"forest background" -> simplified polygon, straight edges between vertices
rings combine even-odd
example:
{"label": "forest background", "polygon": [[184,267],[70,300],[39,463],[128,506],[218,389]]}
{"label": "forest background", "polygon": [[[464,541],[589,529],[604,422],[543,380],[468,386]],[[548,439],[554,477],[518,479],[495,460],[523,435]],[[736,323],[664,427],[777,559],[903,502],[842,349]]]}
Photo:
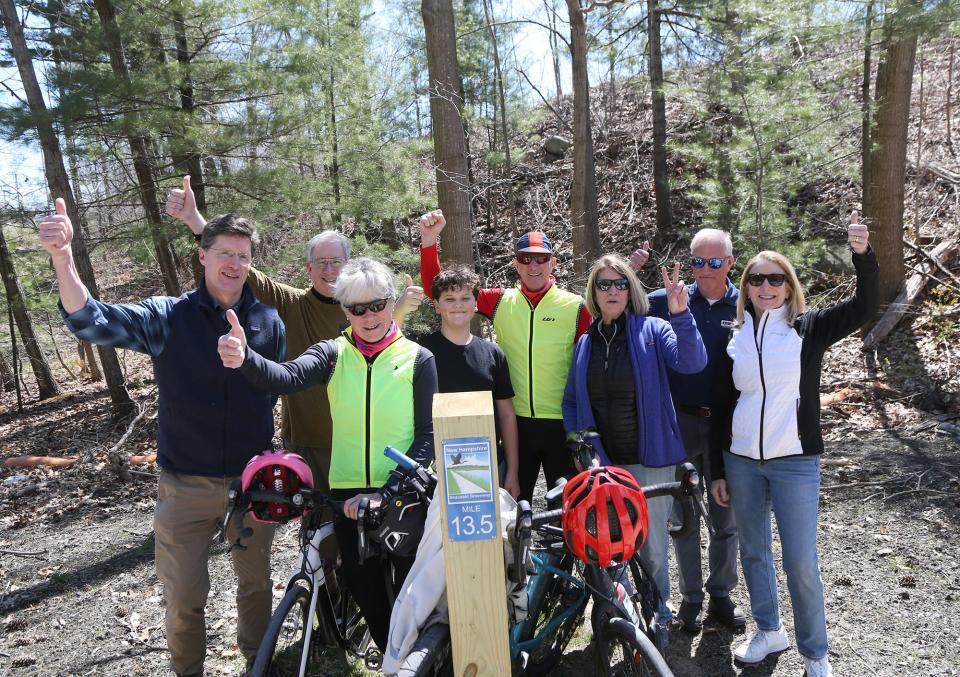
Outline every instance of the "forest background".
{"label": "forest background", "polygon": [[[485,285],[512,284],[512,244],[519,232],[543,228],[559,245],[559,282],[581,292],[589,263],[601,252],[627,253],[649,240],[654,264],[683,258],[690,236],[701,226],[730,230],[740,266],[760,248],[781,249],[793,259],[815,305],[838,300],[853,288],[844,230],[851,209],[859,209],[881,263],[883,308],[872,331],[848,344],[823,383],[827,440],[858,430],[924,425],[951,439],[960,435],[960,275],[960,170],[955,137],[960,119],[956,53],[960,50],[960,3],[956,0],[608,0],[272,0],[40,0],[0,0],[0,84],[4,93],[0,110],[0,268],[6,292],[0,302],[0,457],[39,455],[64,459],[70,470],[0,470],[0,540],[32,522],[54,522],[99,503],[94,498],[151,495],[157,393],[147,357],[79,344],[61,326],[54,278],[34,225],[63,196],[79,234],[74,247],[81,277],[95,295],[112,303],[190,290],[197,282],[196,246],[186,227],[162,214],[165,195],[188,175],[204,215],[234,212],[255,218],[263,238],[254,264],[280,280],[306,287],[304,243],[322,228],[336,228],[353,238],[355,253],[376,256],[399,272],[417,272],[417,216],[439,205],[447,216],[441,258],[475,266]],[[960,481],[942,465],[902,477]],[[53,485],[86,497],[78,504],[43,495]],[[435,321],[424,307],[412,321],[420,328]],[[650,287],[660,286],[652,263],[643,275]]]}

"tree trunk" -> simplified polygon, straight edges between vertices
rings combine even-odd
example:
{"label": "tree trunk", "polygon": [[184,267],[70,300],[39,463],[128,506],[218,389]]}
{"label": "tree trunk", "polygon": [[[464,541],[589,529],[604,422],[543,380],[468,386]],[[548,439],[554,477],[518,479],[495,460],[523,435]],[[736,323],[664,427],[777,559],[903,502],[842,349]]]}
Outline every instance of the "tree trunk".
{"label": "tree trunk", "polygon": [[[84,237],[84,226],[67,175],[58,139],[50,121],[49,113],[44,102],[13,0],[0,0],[0,9],[28,103],[34,118],[43,154],[45,174],[51,195],[65,199],[67,211],[76,231],[72,247],[78,274],[90,293],[95,297],[99,296],[94,273]],[[136,409],[126,389],[118,358],[113,348],[99,346],[101,361],[116,416],[124,417]]]}
{"label": "tree trunk", "polygon": [[558,36],[556,31],[557,21],[556,8],[553,2],[548,2],[548,0],[544,0],[544,4],[548,18],[548,24],[550,29],[548,33],[548,40],[551,52],[551,56],[556,90],[556,105],[560,107],[562,96],[562,83],[560,67],[560,61],[558,41]]}
{"label": "tree trunk", "polygon": [[515,215],[516,208],[512,180],[512,168],[511,151],[506,111],[504,80],[500,62],[498,41],[494,23],[491,4],[490,0],[484,0],[483,4],[486,20],[490,28],[498,93],[501,124],[501,133],[505,157],[509,215],[512,241],[519,237]]}
{"label": "tree trunk", "polygon": [[0,389],[4,392],[11,392],[15,387],[15,376],[11,367],[2,351],[0,351]]}
{"label": "tree trunk", "polygon": [[24,299],[23,293],[9,249],[6,242],[2,227],[0,227],[0,273],[2,277],[8,303],[12,309],[16,324],[38,386],[38,399],[43,400],[58,395],[61,391],[53,376],[51,369],[38,343]]}
{"label": "tree trunk", "polygon": [[[170,296],[179,296],[181,292],[171,245],[165,231],[157,195],[147,138],[136,129],[138,123],[135,121],[125,124],[127,137],[130,148],[142,204],[148,221],[157,259],[166,293]],[[114,10],[110,0],[95,0],[95,6],[101,22],[103,33],[113,72],[118,81],[126,85],[130,79],[125,59],[123,45],[116,22]]]}
{"label": "tree trunk", "polygon": [[861,87],[862,103],[861,112],[862,116],[861,135],[862,153],[862,190],[861,201],[862,213],[865,218],[871,217],[872,202],[870,192],[870,163],[872,135],[870,80],[872,69],[872,37],[874,13],[874,0],[868,0],[865,20],[864,43],[863,70]]}
{"label": "tree trunk", "polygon": [[573,173],[571,189],[571,224],[574,253],[574,272],[578,278],[585,279],[589,265],[600,255],[600,243],[598,221],[598,205],[590,110],[589,83],[587,64],[587,42],[585,18],[577,0],[566,0],[570,21],[574,102],[573,161]]}
{"label": "tree trunk", "polygon": [[454,15],[451,0],[422,0],[421,11],[425,29],[429,80],[431,119],[435,155],[438,201],[447,221],[442,254],[444,262],[456,262],[474,266],[469,177],[463,116],[463,98],[458,69]]}
{"label": "tree trunk", "polygon": [[78,356],[83,366],[82,371],[90,380],[94,382],[102,380],[103,376],[97,363],[92,345],[88,341],[78,340],[77,343]]}
{"label": "tree trunk", "polygon": [[649,69],[651,85],[653,132],[653,166],[657,229],[659,233],[668,233],[672,225],[672,211],[670,201],[669,172],[667,161],[665,101],[661,53],[660,20],[660,12],[657,6],[659,0],[648,0],[649,54]]}
{"label": "tree trunk", "polygon": [[876,250],[880,268],[880,303],[890,303],[895,299],[904,281],[903,224],[907,137],[913,73],[917,44],[917,33],[894,29],[892,20],[888,14],[884,28],[885,51],[878,68],[875,92],[876,100],[875,124],[870,162],[870,190],[873,212],[871,241]]}
{"label": "tree trunk", "polygon": [[[177,61],[181,78],[177,86],[180,102],[180,110],[189,118],[194,118],[196,107],[192,78],[190,72],[191,58],[186,30],[185,16],[181,2],[178,1],[172,13]],[[200,150],[187,144],[180,134],[174,133],[172,140],[172,161],[178,172],[189,173],[197,207],[200,214],[207,214],[206,191]],[[199,260],[197,248],[192,247],[190,257],[190,266],[195,285],[199,285],[203,272]],[[158,36],[156,40],[158,62],[166,63],[166,56],[163,50],[162,37]],[[253,30],[251,28],[251,50],[255,47]]]}

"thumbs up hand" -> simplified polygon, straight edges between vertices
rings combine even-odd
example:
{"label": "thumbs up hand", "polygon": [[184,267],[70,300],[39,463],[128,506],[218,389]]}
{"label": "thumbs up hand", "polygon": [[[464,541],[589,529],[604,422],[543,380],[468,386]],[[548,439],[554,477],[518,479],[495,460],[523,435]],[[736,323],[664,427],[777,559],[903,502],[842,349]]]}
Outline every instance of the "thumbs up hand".
{"label": "thumbs up hand", "polygon": [[629,261],[630,265],[635,271],[639,272],[644,266],[650,258],[650,245],[649,241],[644,241],[642,247],[637,249],[630,254]]}
{"label": "thumbs up hand", "polygon": [[859,223],[859,213],[854,209],[851,214],[850,221],[848,228],[848,242],[854,252],[861,255],[866,253],[869,247],[869,231],[867,226]]}
{"label": "thumbs up hand", "polygon": [[39,224],[39,234],[41,244],[54,259],[64,259],[71,255],[71,244],[73,237],[73,229],[71,220],[67,214],[64,198],[56,198],[56,213],[46,216]]}
{"label": "thumbs up hand", "polygon": [[236,314],[232,309],[227,309],[226,318],[231,327],[230,332],[220,337],[218,341],[218,352],[225,367],[234,369],[242,366],[246,355],[246,339],[244,330]]}
{"label": "thumbs up hand", "polygon": [[191,178],[189,174],[183,177],[182,188],[171,190],[168,194],[165,206],[165,210],[168,215],[182,221],[196,234],[201,234],[206,221],[198,211],[194,192],[191,186]]}
{"label": "thumbs up hand", "polygon": [[395,307],[393,316],[399,327],[402,326],[407,316],[418,308],[423,300],[424,296],[424,292],[423,287],[414,285],[411,275],[405,274],[405,288],[401,293]]}

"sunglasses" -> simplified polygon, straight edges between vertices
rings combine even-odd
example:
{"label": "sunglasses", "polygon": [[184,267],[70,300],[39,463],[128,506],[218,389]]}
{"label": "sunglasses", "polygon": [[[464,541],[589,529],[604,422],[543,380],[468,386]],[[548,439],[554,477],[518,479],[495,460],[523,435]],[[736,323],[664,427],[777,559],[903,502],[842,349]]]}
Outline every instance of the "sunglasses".
{"label": "sunglasses", "polygon": [[764,274],[754,273],[750,273],[747,278],[750,286],[757,287],[762,286],[765,280],[773,287],[779,287],[783,285],[786,280],[785,274],[781,273]]}
{"label": "sunglasses", "polygon": [[720,269],[726,260],[726,257],[715,257],[706,259],[702,257],[690,257],[687,262],[694,268],[699,269],[704,267],[704,265],[708,265],[712,269]]}
{"label": "sunglasses", "polygon": [[516,255],[516,260],[523,265],[528,265],[532,262],[535,262],[541,265],[547,265],[553,256],[547,253],[538,254],[522,253]]}
{"label": "sunglasses", "polygon": [[384,298],[365,303],[361,303],[342,306],[353,315],[359,317],[364,315],[368,310],[375,313],[380,312],[385,308],[390,299]]}
{"label": "sunglasses", "polygon": [[598,290],[606,292],[613,286],[618,290],[625,291],[629,289],[629,282],[627,278],[609,279],[598,279],[595,280],[595,286]]}

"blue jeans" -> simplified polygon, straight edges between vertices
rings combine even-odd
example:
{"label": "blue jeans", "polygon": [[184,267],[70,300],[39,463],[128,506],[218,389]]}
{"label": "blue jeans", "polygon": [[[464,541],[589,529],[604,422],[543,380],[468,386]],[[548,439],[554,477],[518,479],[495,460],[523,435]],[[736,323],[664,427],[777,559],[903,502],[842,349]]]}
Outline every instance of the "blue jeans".
{"label": "blue jeans", "polygon": [[817,554],[817,524],[820,478],[820,456],[793,456],[760,462],[725,452],[724,459],[732,506],[739,531],[741,559],[753,617],[760,631],[776,630],[780,625],[777,581],[773,561],[771,510],[776,518],[782,551],[782,560],[794,613],[794,630],[799,653],[806,658],[819,659],[827,655],[828,648],[823,589]]}
{"label": "blue jeans", "polygon": [[[640,558],[652,577],[658,589],[660,600],[658,620],[665,625],[671,618],[672,614],[667,605],[670,594],[668,556],[668,543],[669,539],[667,523],[671,512],[673,499],[667,496],[653,499],[647,502],[648,522],[648,530],[644,544],[640,551]],[[649,468],[639,464],[619,466],[631,473],[641,486],[675,481],[676,466],[669,466],[662,468]]]}

